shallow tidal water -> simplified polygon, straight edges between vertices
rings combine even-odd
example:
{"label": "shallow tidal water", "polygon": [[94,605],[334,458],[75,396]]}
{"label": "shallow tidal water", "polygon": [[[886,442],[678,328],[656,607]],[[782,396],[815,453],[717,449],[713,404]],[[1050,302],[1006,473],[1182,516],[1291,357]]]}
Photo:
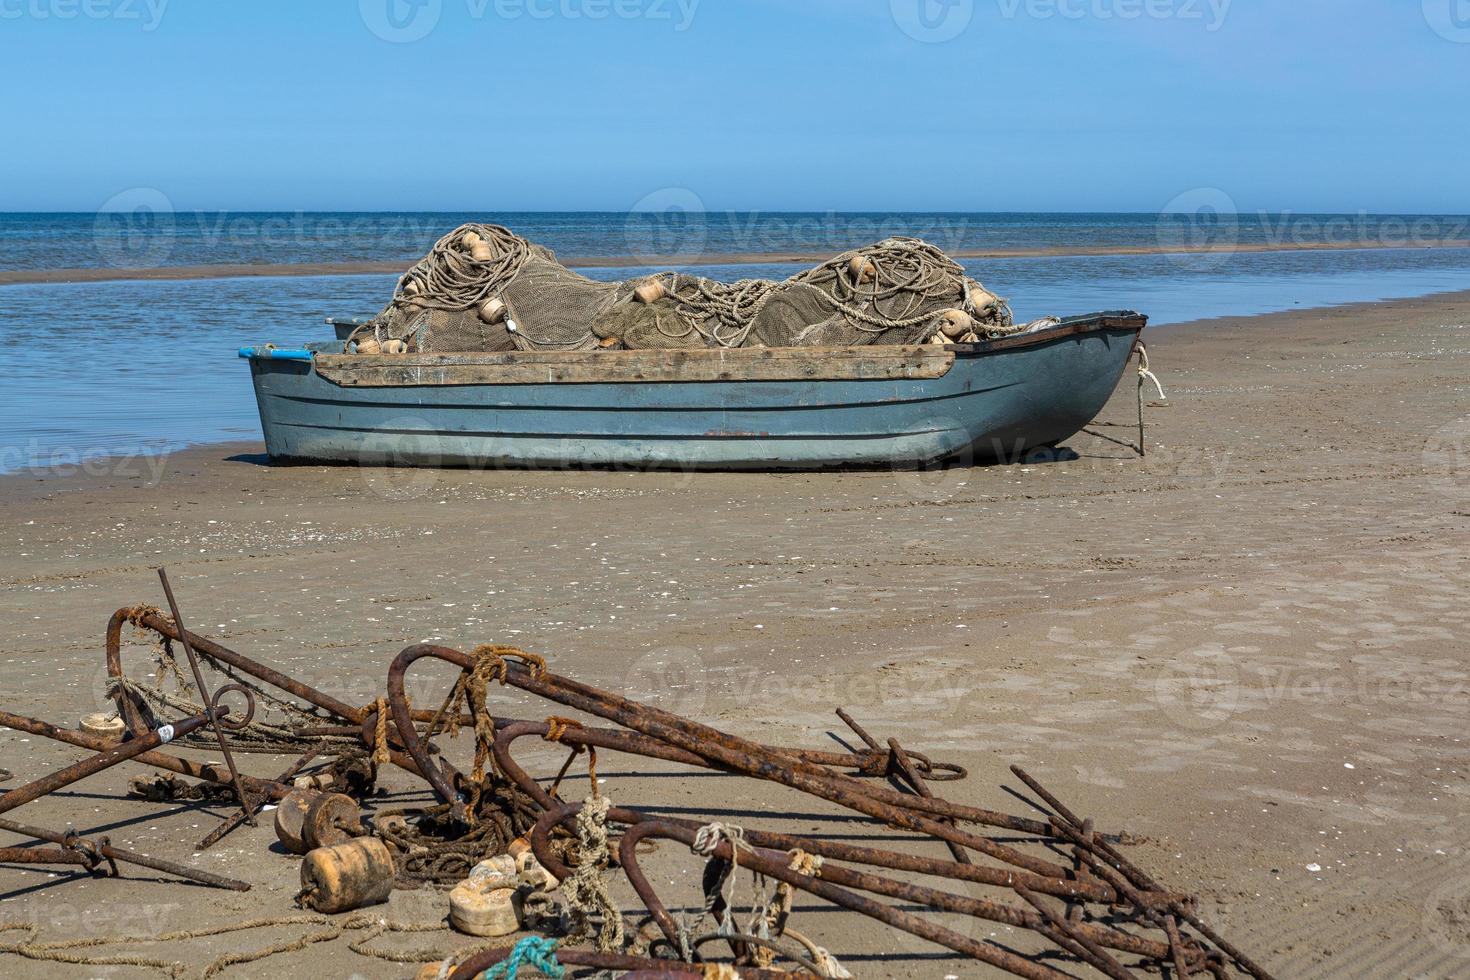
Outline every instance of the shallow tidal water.
{"label": "shallow tidal water", "polygon": [[[384,304],[395,281],[389,276],[324,276],[0,286],[0,412],[9,421],[0,451],[0,472],[79,465],[82,460],[122,454],[161,454],[190,444],[257,440],[261,437],[248,368],[235,354],[240,346],[270,342],[283,346],[331,337],[326,316],[369,316]],[[963,264],[990,289],[1010,299],[1018,320],[1125,308],[1148,313],[1154,327],[1191,320],[1409,297],[1470,288],[1470,248],[1438,248],[1183,255],[1149,255],[972,260]],[[782,265],[700,267],[699,274],[728,279],[755,276],[786,277],[799,267]],[[599,279],[621,278],[647,269],[593,269],[586,274]]]}

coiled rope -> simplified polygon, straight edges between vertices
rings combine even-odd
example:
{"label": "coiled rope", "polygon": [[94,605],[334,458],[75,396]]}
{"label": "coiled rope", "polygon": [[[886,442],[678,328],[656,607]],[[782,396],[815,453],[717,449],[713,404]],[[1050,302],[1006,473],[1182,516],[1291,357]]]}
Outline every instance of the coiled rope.
{"label": "coiled rope", "polygon": [[517,942],[509,956],[482,975],[482,980],[517,980],[519,971],[523,964],[528,964],[553,980],[557,980],[564,976],[564,969],[557,960],[555,954],[559,944],[554,940],[537,936],[528,936]]}

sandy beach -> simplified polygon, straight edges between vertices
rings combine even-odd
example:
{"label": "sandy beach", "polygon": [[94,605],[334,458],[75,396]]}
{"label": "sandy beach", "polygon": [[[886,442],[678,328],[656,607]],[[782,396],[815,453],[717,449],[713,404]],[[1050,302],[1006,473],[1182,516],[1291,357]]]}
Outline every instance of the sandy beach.
{"label": "sandy beach", "polygon": [[[1132,376],[1064,459],[923,473],[733,474],[412,471],[265,465],[258,442],[0,477],[0,613],[7,628],[0,707],[67,725],[104,706],[102,644],[106,620],[119,606],[162,601],[153,567],[166,563],[192,628],[357,704],[377,696],[391,656],[411,642],[512,643],[545,655],[557,670],[769,742],[826,746],[840,705],[881,736],[969,767],[970,779],[944,787],[959,802],[1021,811],[1007,765],[1022,763],[1100,825],[1138,835],[1128,855],[1170,885],[1202,895],[1204,916],[1281,977],[1450,977],[1470,974],[1470,879],[1464,871],[1470,780],[1470,293],[1173,326],[1145,334],[1168,404],[1148,409],[1148,457],[1119,445],[1135,436]],[[17,819],[109,833],[115,842],[252,881],[249,894],[214,893],[131,873],[121,882],[0,866],[0,923],[34,923],[41,939],[157,934],[293,913],[298,861],[273,851],[270,827],[244,828],[200,856],[190,846],[228,811],[124,800],[127,778],[150,770],[125,765],[20,810]],[[606,793],[626,805],[664,801],[688,816],[766,827],[865,829],[792,795],[718,777],[664,779],[614,760],[603,765]],[[915,940],[898,945],[857,917],[799,906],[795,921],[863,977],[991,976],[972,963]],[[417,967],[349,950],[365,933],[351,931],[222,975],[406,977]],[[129,952],[203,964],[228,951],[257,948],[313,932],[300,924]],[[0,730],[0,767],[14,771],[13,786],[81,756],[79,750]],[[0,954],[6,976],[155,976],[157,971],[120,965],[89,972]],[[398,892],[383,913],[392,923],[424,922],[442,913],[432,892]],[[468,942],[449,933],[382,935],[368,950],[439,950]],[[253,757],[246,770],[273,776],[288,760]],[[664,847],[660,874],[698,865]],[[505,714],[545,710],[501,693]],[[546,747],[527,758],[553,768],[561,755]],[[973,922],[966,928],[1009,942],[1008,932]],[[391,788],[426,798],[405,776]]]}
{"label": "sandy beach", "polygon": [[[404,261],[364,261],[358,262],[270,263],[217,263],[185,266],[52,268],[48,269],[0,269],[0,285],[121,281],[157,281],[282,276],[365,275],[402,275]],[[1190,247],[1173,244],[1153,246],[1118,245],[985,248],[951,248],[946,251],[955,259],[993,259],[1170,255],[1199,255],[1227,257],[1232,255],[1283,252],[1329,252],[1363,250],[1450,249],[1470,247],[1470,240],[1455,238],[1406,240],[1330,240],[1223,243]],[[618,255],[558,256],[570,268],[673,268],[762,264],[816,264],[832,258],[831,251],[744,251],[665,255],[640,254]]]}

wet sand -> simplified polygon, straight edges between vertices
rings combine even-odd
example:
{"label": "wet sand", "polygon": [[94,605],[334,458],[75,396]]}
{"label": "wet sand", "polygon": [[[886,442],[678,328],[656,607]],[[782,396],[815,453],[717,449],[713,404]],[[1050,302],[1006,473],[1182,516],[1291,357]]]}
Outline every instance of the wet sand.
{"label": "wet sand", "polygon": [[[0,270],[0,285],[76,282],[178,280],[275,276],[368,275],[400,275],[412,260],[362,262],[273,264],[215,264],[137,268],[91,267],[87,268]],[[1277,252],[1470,247],[1470,240],[1448,240],[1431,242],[1335,241],[1294,242],[1199,246],[1129,246],[1123,245],[988,249],[948,249],[947,254],[956,259],[992,259],[1183,254],[1223,254]],[[705,253],[682,255],[561,256],[557,257],[570,268],[663,268],[763,264],[817,264],[832,258],[832,251],[816,252],[774,252]]]}
{"label": "wet sand", "polygon": [[[1169,406],[1148,409],[1150,455],[1142,460],[1115,442],[1133,437],[1134,390],[1128,379],[1094,426],[1068,443],[1076,458],[928,473],[750,474],[419,472],[263,465],[258,445],[198,448],[157,461],[118,460],[92,471],[0,477],[0,608],[6,628],[0,706],[66,724],[102,706],[102,627],[118,606],[162,602],[152,566],[167,562],[185,613],[199,631],[361,704],[380,692],[389,659],[409,642],[510,642],[547,655],[555,669],[769,741],[823,745],[841,704],[878,735],[970,767],[971,779],[942,788],[962,802],[1021,812],[1006,765],[1022,763],[1079,811],[1143,837],[1128,853],[1167,884],[1202,894],[1205,917],[1281,977],[1463,976],[1470,971],[1470,877],[1464,873],[1470,781],[1470,293],[1162,328],[1146,336]],[[35,921],[42,939],[179,930],[291,912],[299,862],[272,852],[269,828],[243,829],[198,858],[189,848],[224,813],[119,799],[133,767],[119,768],[16,812],[26,822],[105,829],[114,840],[255,882],[251,893],[231,896],[154,881],[93,881],[0,866],[0,921]],[[617,803],[667,802],[694,818],[865,836],[867,829],[792,795],[719,777],[658,778],[612,759],[599,766]],[[989,976],[971,963],[802,901],[792,924],[834,950],[859,977]],[[359,931],[222,975],[408,976],[413,968],[348,951]],[[77,750],[0,731],[0,765],[26,780],[79,756]],[[226,951],[261,947],[309,931],[297,926],[137,951],[204,964]],[[385,914],[396,922],[442,915],[431,893],[398,893]],[[92,976],[89,972],[0,955],[10,976]],[[371,949],[445,947],[449,934],[384,936]],[[697,865],[665,847],[657,874],[688,882]],[[543,717],[548,707],[505,694],[504,713]],[[561,755],[539,746],[526,759],[549,775]],[[249,758],[248,771],[272,775],[286,759]],[[971,932],[1011,943],[1010,932],[974,924]]]}

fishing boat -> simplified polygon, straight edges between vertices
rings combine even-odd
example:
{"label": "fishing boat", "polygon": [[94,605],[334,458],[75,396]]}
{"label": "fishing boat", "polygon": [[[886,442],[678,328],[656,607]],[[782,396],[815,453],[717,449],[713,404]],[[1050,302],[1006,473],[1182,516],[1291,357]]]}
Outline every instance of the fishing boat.
{"label": "fishing boat", "polygon": [[974,343],[840,347],[365,355],[351,353],[344,339],[288,348],[266,345],[240,349],[250,367],[268,454],[272,461],[377,465],[553,468],[808,469],[828,467],[916,467],[957,459],[1011,460],[1067,440],[1093,419],[1113,394],[1148,318],[1135,312],[1108,312],[1070,318],[1033,332]]}

